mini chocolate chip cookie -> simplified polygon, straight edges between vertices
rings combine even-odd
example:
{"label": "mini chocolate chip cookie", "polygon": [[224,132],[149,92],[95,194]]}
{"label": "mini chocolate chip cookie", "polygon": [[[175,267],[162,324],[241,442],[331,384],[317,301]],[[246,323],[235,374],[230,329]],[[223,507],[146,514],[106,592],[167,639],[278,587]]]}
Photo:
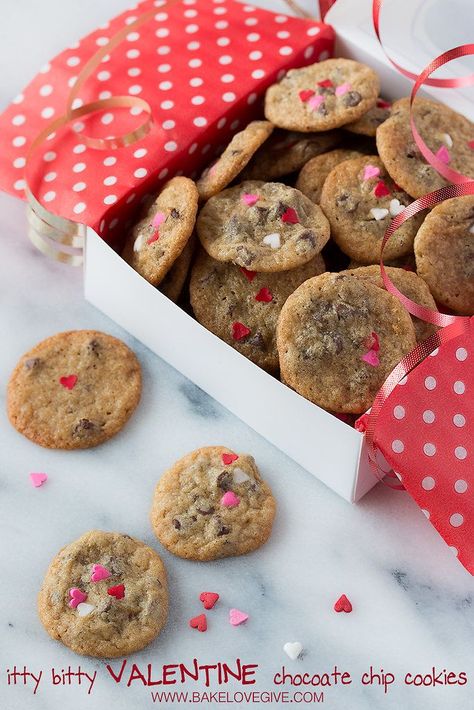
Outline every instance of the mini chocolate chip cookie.
{"label": "mini chocolate chip cookie", "polygon": [[436,206],[429,214],[416,235],[415,242],[415,254],[418,274],[425,280],[436,301],[443,306],[453,310],[457,314],[469,316],[474,315],[474,196],[470,195],[447,200]]}
{"label": "mini chocolate chip cookie", "polygon": [[265,95],[265,117],[278,127],[303,132],[328,130],[339,127],[357,120],[376,104],[380,86],[377,74],[366,65],[347,59],[337,58],[324,61],[302,68],[289,70],[279,83],[270,86]]}
{"label": "mini chocolate chip cookie", "polygon": [[324,153],[332,148],[340,142],[341,136],[341,131],[333,131],[317,133],[301,133],[292,131],[288,132],[280,130],[276,130],[268,141],[258,150],[241,175],[241,180],[259,180],[270,181],[290,174],[298,170],[313,157]]}
{"label": "mini chocolate chip cookie", "polygon": [[156,487],[150,516],[153,529],[160,542],[171,552],[179,557],[204,561],[223,557],[243,555],[260,547],[269,539],[275,514],[276,504],[269,487],[262,479],[252,456],[244,454],[237,455],[225,447],[213,446],[198,449],[184,456],[163,474]]}
{"label": "mini chocolate chip cookie", "polygon": [[[425,160],[414,141],[410,124],[409,98],[403,98],[393,104],[390,118],[377,128],[376,139],[378,152],[387,170],[393,179],[412,197],[418,198],[447,184],[446,180],[433,168]],[[468,119],[444,105],[427,99],[416,98],[414,105],[414,120],[419,133],[432,152],[451,168],[474,179],[474,151],[471,146],[474,136],[474,126]]]}
{"label": "mini chocolate chip cookie", "polygon": [[374,397],[388,375],[399,361],[416,345],[415,331],[409,315],[396,298],[373,284],[353,276],[326,273],[306,281],[288,298],[281,311],[277,329],[277,340],[282,380],[304,397],[331,412],[358,413],[365,411],[372,405]]}
{"label": "mini chocolate chip cookie", "polygon": [[[324,184],[321,196],[321,206],[331,225],[331,235],[343,252],[352,258],[366,264],[377,263],[380,259],[380,252],[382,240],[391,219],[410,203],[410,197],[393,182],[377,155],[346,160],[335,167],[329,174]],[[387,260],[400,257],[411,252],[415,235],[425,215],[424,211],[402,224],[387,243],[384,249],[384,256]]]}
{"label": "mini chocolate chip cookie", "polygon": [[370,137],[375,137],[377,128],[386,120],[388,119],[391,113],[391,104],[383,99],[378,98],[376,104],[366,113],[356,121],[345,125],[344,129],[353,133]]}
{"label": "mini chocolate chip cookie", "polygon": [[126,242],[122,256],[130,265],[148,281],[155,286],[159,285],[183,250],[194,230],[198,204],[198,193],[195,183],[187,177],[175,177],[168,182],[140,220],[133,228]]}
{"label": "mini chocolate chip cookie", "polygon": [[114,436],[125,424],[137,406],[141,395],[141,367],[135,355],[121,340],[97,331],[83,330],[59,333],[41,342],[23,356],[12,373],[8,387],[7,403],[9,420],[17,430],[29,439],[42,446],[55,449],[77,449],[95,446]]}
{"label": "mini chocolate chip cookie", "polygon": [[159,287],[160,291],[171,300],[176,303],[180,296],[187,278],[194,252],[197,240],[194,234],[188,241],[182,252],[164,278]]}
{"label": "mini chocolate chip cookie", "polygon": [[[433,310],[437,310],[435,302],[425,281],[415,273],[402,268],[396,268],[385,266],[385,271],[390,279],[400,292],[415,302]],[[379,265],[373,265],[350,269],[339,273],[352,276],[366,280],[384,289],[384,286]],[[411,315],[413,321],[417,342],[421,342],[433,334],[436,330],[435,326]]]}
{"label": "mini chocolate chip cookie", "polygon": [[63,547],[52,561],[46,573],[38,598],[39,617],[48,634],[54,639],[60,641],[75,652],[82,655],[111,658],[130,654],[146,646],[158,635],[165,624],[168,612],[168,594],[165,568],[157,553],[142,542],[124,534],[98,531],[90,531],[75,541]]}
{"label": "mini chocolate chip cookie", "polygon": [[202,250],[193,267],[190,284],[191,304],[197,320],[209,330],[261,367],[271,373],[277,372],[279,366],[276,345],[276,325],[280,311],[287,297],[302,283],[309,278],[325,271],[324,259],[319,254],[302,266],[288,271],[271,273],[259,273],[238,267],[229,263],[216,261]]}
{"label": "mini chocolate chip cookie", "polygon": [[285,271],[305,264],[318,254],[329,239],[329,224],[321,209],[299,191],[280,183],[265,183],[257,181],[246,181],[211,198],[203,207],[197,220],[197,230],[200,241],[210,256],[220,261],[228,261],[248,269],[266,272]]}
{"label": "mini chocolate chip cookie", "polygon": [[310,160],[304,165],[299,174],[294,187],[299,190],[318,205],[320,202],[323,185],[331,170],[344,161],[352,158],[363,157],[358,151],[347,149],[336,149],[315,157]]}
{"label": "mini chocolate chip cookie", "polygon": [[267,121],[252,121],[246,128],[235,135],[218,160],[205,170],[202,176],[197,182],[197,187],[201,201],[205,201],[229,185],[240,173],[260,146],[266,141],[273,131],[273,125]]}

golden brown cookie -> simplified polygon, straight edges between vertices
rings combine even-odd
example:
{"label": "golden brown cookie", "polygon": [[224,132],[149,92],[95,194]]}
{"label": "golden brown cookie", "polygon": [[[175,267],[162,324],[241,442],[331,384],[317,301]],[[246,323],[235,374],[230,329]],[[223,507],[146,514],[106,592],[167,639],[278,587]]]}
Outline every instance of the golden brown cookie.
{"label": "golden brown cookie", "polygon": [[386,120],[388,119],[391,113],[391,104],[383,99],[378,98],[375,105],[366,113],[356,121],[345,125],[344,129],[353,133],[371,137],[375,137],[377,128]]}
{"label": "golden brown cookie", "polygon": [[159,287],[160,291],[171,300],[176,303],[180,296],[187,278],[196,245],[196,237],[193,235],[188,241],[185,247],[180,255],[164,278]]}
{"label": "golden brown cookie", "polygon": [[294,187],[299,190],[315,203],[319,204],[324,183],[331,170],[345,160],[364,156],[357,151],[348,149],[337,149],[317,156],[308,161],[301,170]]}
{"label": "golden brown cookie", "polygon": [[97,657],[114,657],[127,655],[143,648],[158,635],[166,622],[168,610],[168,594],[165,568],[157,553],[142,542],[124,534],[98,531],[90,531],[75,541],[63,547],[52,561],[46,573],[38,599],[38,608],[40,619],[49,635],[67,646],[78,654]]}
{"label": "golden brown cookie", "polygon": [[141,368],[135,354],[121,341],[109,335],[97,331],[84,330],[59,333],[41,342],[22,357],[11,376],[8,387],[7,404],[10,421],[17,430],[29,439],[47,448],[64,449],[88,448],[101,443],[115,435],[125,424],[137,406],[141,393]]}
{"label": "golden brown cookie", "polygon": [[213,446],[198,449],[184,456],[163,474],[156,487],[150,516],[153,529],[158,539],[170,552],[181,557],[201,561],[245,554],[262,546],[269,539],[275,514],[276,504],[269,487],[262,479],[252,456],[244,454],[237,455],[225,447]]}

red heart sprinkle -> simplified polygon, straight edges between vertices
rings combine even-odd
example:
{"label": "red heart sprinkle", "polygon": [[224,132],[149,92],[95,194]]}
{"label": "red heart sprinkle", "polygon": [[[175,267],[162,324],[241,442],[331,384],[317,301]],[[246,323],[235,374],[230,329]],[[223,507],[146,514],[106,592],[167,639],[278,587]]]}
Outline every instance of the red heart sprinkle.
{"label": "red heart sprinkle", "polygon": [[303,90],[299,92],[299,97],[302,102],[307,102],[311,97],[315,95],[315,91],[314,91],[310,89],[306,89],[308,90]]}
{"label": "red heart sprinkle", "polygon": [[246,326],[242,323],[238,322],[234,322],[232,325],[232,337],[236,340],[240,340],[244,338],[250,334],[251,330]]}
{"label": "red heart sprinkle", "polygon": [[266,287],[262,287],[258,293],[256,294],[255,299],[256,301],[268,303],[272,301],[273,299],[273,295],[270,290]]}
{"label": "red heart sprinkle", "polygon": [[333,82],[329,79],[325,79],[325,80],[318,82],[317,85],[321,87],[326,88],[332,87],[334,86]]}
{"label": "red heart sprinkle", "polygon": [[386,101],[382,99],[378,99],[376,103],[377,107],[385,109],[387,109],[391,108],[391,103]]}
{"label": "red heart sprinkle", "polygon": [[64,376],[60,377],[59,381],[61,385],[69,390],[72,390],[76,384],[78,379],[77,375],[67,375],[69,376]]}
{"label": "red heart sprinkle", "polygon": [[238,459],[239,457],[238,455],[231,453],[223,453],[221,457],[223,464],[228,465],[232,463]]}
{"label": "red heart sprinkle", "polygon": [[205,609],[209,610],[213,608],[219,598],[219,594],[211,592],[202,592],[199,597],[200,600],[203,604]]}
{"label": "red heart sprinkle", "polygon": [[470,140],[472,141],[468,141],[468,147],[474,150],[474,140]]}
{"label": "red heart sprinkle", "polygon": [[125,588],[123,584],[119,584],[119,585],[114,586],[107,589],[107,593],[111,596],[115,597],[118,600],[124,598],[125,592]]}
{"label": "red heart sprinkle", "polygon": [[383,197],[389,195],[390,191],[387,187],[383,181],[379,181],[375,187],[374,192],[375,196],[379,198],[379,197]]}
{"label": "red heart sprinkle", "polygon": [[252,271],[248,270],[244,267],[240,267],[240,269],[243,274],[247,279],[251,283],[255,277],[257,273],[256,271]]}
{"label": "red heart sprinkle", "polygon": [[207,620],[205,614],[201,614],[189,620],[189,626],[192,628],[197,628],[198,631],[203,632],[207,631]]}
{"label": "red heart sprinkle", "polygon": [[158,240],[160,235],[159,236],[159,232],[156,228],[152,234],[147,240],[147,244],[149,245]]}
{"label": "red heart sprinkle", "polygon": [[336,612],[340,612],[344,611],[346,613],[350,613],[352,610],[352,604],[344,594],[334,603],[334,609]]}
{"label": "red heart sprinkle", "polygon": [[288,223],[295,224],[299,223],[299,219],[297,214],[295,210],[293,208],[289,207],[288,207],[284,213],[283,213],[281,218],[283,222]]}
{"label": "red heart sprinkle", "polygon": [[368,350],[372,350],[376,352],[380,351],[380,346],[379,339],[377,333],[372,331],[370,335],[366,337],[364,341],[364,345]]}

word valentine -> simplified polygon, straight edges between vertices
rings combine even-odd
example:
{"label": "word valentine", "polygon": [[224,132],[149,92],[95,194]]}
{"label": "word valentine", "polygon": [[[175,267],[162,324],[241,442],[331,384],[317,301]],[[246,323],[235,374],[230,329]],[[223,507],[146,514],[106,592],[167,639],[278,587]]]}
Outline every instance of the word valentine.
{"label": "word valentine", "polygon": [[85,685],[87,689],[87,694],[91,694],[97,675],[97,671],[85,672],[79,664],[77,671],[70,666],[66,669],[57,669],[52,667],[48,673],[42,670],[36,672],[29,670],[26,665],[21,669],[14,664],[12,669],[6,668],[7,685],[12,686],[23,685],[28,686],[33,689],[33,694],[36,694],[42,680],[49,680],[52,686],[80,686]]}
{"label": "word valentine", "polygon": [[225,684],[232,680],[237,680],[243,685],[255,684],[255,674],[258,664],[243,664],[240,659],[236,659],[234,664],[230,665],[223,662],[218,662],[214,664],[200,664],[195,657],[190,665],[182,663],[164,665],[156,668],[150,663],[143,667],[124,659],[117,667],[107,663],[105,667],[115,683],[129,687],[134,683],[140,683],[144,686],[149,687],[163,685],[183,684],[189,681],[204,683],[205,687],[209,687],[212,682],[220,685]]}

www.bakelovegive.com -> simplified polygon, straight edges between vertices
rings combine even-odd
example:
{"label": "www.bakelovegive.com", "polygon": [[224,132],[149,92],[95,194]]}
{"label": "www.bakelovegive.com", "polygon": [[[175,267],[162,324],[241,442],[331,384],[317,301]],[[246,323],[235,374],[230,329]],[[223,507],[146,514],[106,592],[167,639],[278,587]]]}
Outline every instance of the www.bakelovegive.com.
{"label": "www.bakelovegive.com", "polygon": [[[334,666],[331,670],[319,672],[293,672],[282,666],[273,675],[274,691],[247,689],[253,700],[247,701],[243,697],[239,700],[231,699],[237,695],[241,696],[244,691],[223,691],[222,687],[230,683],[235,683],[245,686],[255,686],[258,682],[259,664],[244,663],[239,658],[232,663],[221,662],[202,664],[196,659],[187,664],[183,663],[156,665],[151,663],[139,665],[125,659],[116,663],[111,662],[104,665],[106,679],[124,688],[134,688],[138,686],[151,689],[159,687],[201,685],[201,690],[177,693],[175,702],[214,702],[211,696],[225,692],[229,699],[216,701],[230,703],[243,702],[290,702],[313,703],[324,702],[324,693],[320,690],[340,686],[349,686],[356,684],[379,687],[385,695],[394,684],[416,687],[464,686],[468,683],[467,673],[463,671],[457,672],[433,666],[425,671],[418,672],[411,671],[396,675],[389,671],[371,666],[362,672],[354,673]],[[35,694],[45,685],[56,687],[79,687],[88,694],[92,693],[99,674],[99,670],[86,670],[81,666],[64,668],[34,669],[25,665],[12,664],[9,668],[4,669],[3,680],[8,687],[26,686]],[[153,702],[160,702],[159,693],[152,692]],[[218,687],[218,690],[204,690]]]}

